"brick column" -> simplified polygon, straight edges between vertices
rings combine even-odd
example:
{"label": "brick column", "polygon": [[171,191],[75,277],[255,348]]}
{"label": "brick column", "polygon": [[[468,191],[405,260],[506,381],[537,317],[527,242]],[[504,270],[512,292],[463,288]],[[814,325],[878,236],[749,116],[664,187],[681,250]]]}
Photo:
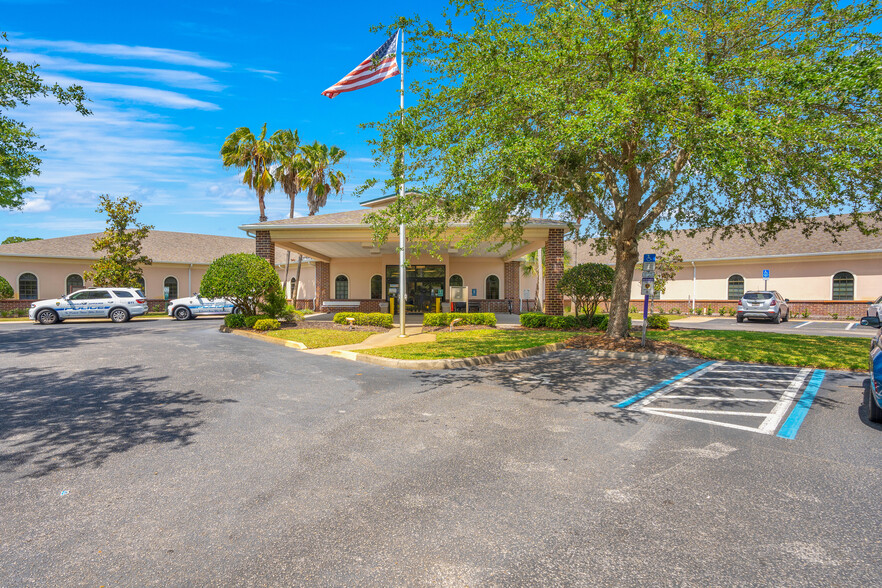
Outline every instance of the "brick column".
{"label": "brick column", "polygon": [[255,233],[255,253],[259,256],[267,260],[271,265],[275,266],[275,246],[270,236],[270,232],[265,230],[257,230]]}
{"label": "brick column", "polygon": [[563,274],[563,262],[564,244],[563,239],[564,229],[549,229],[548,239],[546,243],[545,252],[545,314],[563,316],[563,302],[562,295],[556,287]]}
{"label": "brick column", "polygon": [[507,301],[511,301],[513,313],[520,313],[520,277],[521,261],[504,262],[504,297]]}
{"label": "brick column", "polygon": [[331,299],[330,294],[330,264],[326,262],[315,261],[316,310],[318,312],[323,302]]}

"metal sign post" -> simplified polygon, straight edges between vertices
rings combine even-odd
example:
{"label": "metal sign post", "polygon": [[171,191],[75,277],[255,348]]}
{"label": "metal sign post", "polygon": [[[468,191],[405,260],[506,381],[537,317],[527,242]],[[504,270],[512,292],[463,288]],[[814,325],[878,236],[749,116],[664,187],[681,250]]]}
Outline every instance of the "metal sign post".
{"label": "metal sign post", "polygon": [[643,262],[642,289],[644,296],[644,301],[642,335],[641,346],[646,347],[646,334],[648,321],[649,303],[654,291],[655,263],[655,254],[644,254]]}

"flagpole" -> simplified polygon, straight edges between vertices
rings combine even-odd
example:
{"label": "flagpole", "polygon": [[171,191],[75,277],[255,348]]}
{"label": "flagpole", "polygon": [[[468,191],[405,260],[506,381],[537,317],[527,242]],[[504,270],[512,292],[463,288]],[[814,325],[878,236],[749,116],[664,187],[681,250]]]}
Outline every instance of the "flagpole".
{"label": "flagpole", "polygon": [[[405,189],[403,173],[404,169],[404,148],[402,143],[400,156],[399,199],[399,216],[400,224],[399,228],[400,240],[399,248],[400,252],[399,277],[400,293],[399,315],[400,325],[400,332],[399,337],[406,337],[406,252],[405,225],[401,210],[405,194]],[[400,132],[403,125],[404,95],[404,36],[403,29],[401,29],[400,76]]]}

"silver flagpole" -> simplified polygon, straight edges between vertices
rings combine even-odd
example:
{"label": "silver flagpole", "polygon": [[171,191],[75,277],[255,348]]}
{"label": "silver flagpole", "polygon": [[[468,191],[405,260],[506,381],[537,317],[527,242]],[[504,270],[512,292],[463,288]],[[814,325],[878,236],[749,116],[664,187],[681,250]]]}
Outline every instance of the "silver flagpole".
{"label": "silver flagpole", "polygon": [[[400,224],[399,230],[400,236],[400,262],[399,269],[400,301],[399,307],[400,333],[399,337],[406,337],[406,251],[405,224],[401,215],[401,208],[405,194],[405,188],[403,175],[404,169],[404,151],[402,146],[400,166],[399,208]],[[400,123],[403,127],[404,91],[404,58],[403,54],[404,40],[403,28],[401,33],[400,72]]]}

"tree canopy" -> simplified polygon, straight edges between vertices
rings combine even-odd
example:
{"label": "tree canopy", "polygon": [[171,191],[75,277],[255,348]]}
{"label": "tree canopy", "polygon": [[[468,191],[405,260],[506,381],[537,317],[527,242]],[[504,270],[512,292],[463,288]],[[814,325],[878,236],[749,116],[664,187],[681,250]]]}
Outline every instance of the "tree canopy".
{"label": "tree canopy", "polygon": [[870,232],[879,213],[882,130],[880,123],[880,37],[867,29],[882,15],[879,0],[848,2],[799,0],[551,1],[501,3],[492,8],[479,0],[452,0],[446,22],[438,24],[412,19],[408,24],[408,64],[420,64],[426,76],[410,85],[416,104],[407,108],[401,124],[397,112],[371,126],[381,131],[374,145],[377,160],[397,169],[403,148],[406,163],[401,176],[408,185],[419,184],[428,197],[411,199],[371,220],[379,237],[384,239],[403,215],[413,239],[435,239],[452,222],[470,222],[472,241],[497,235],[516,243],[524,223],[537,209],[569,221],[571,239],[594,237],[597,249],[614,253],[616,276],[607,335],[624,337],[632,278],[641,237],[677,228],[714,229],[716,239],[746,230],[762,242],[786,227],[799,226],[807,236],[820,229],[835,234],[853,225]]}
{"label": "tree canopy", "polygon": [[30,238],[26,237],[14,236],[10,236],[3,240],[1,244],[5,245],[6,244],[10,244],[24,242],[39,240],[42,240],[42,238],[36,237],[32,237]]}
{"label": "tree canopy", "polygon": [[281,287],[279,276],[268,261],[254,254],[238,253],[223,256],[213,261],[203,277],[200,286],[200,295],[211,298],[228,298],[246,315],[256,315],[259,304],[264,301],[271,292],[278,291]]}
{"label": "tree canopy", "polygon": [[152,265],[152,260],[141,252],[142,242],[154,227],[150,225],[142,225],[137,221],[136,216],[141,207],[140,203],[125,196],[115,199],[107,195],[101,195],[99,206],[96,211],[105,213],[107,217],[107,227],[102,235],[94,239],[93,251],[103,251],[104,255],[92,265],[91,270],[84,273],[84,279],[100,287],[139,287],[143,278],[142,265]]}
{"label": "tree canopy", "polygon": [[[45,149],[37,143],[38,135],[23,123],[7,116],[7,112],[21,106],[27,106],[32,99],[52,95],[62,105],[73,105],[82,116],[92,114],[85,106],[87,99],[82,87],[78,85],[72,85],[65,88],[57,84],[50,85],[43,82],[37,71],[38,65],[11,61],[5,54],[9,51],[3,45],[0,49],[0,208],[16,209],[24,205],[24,196],[34,191],[33,187],[26,185],[27,176],[39,175],[41,161],[35,153]],[[6,33],[0,33],[0,39],[7,41]]]}

